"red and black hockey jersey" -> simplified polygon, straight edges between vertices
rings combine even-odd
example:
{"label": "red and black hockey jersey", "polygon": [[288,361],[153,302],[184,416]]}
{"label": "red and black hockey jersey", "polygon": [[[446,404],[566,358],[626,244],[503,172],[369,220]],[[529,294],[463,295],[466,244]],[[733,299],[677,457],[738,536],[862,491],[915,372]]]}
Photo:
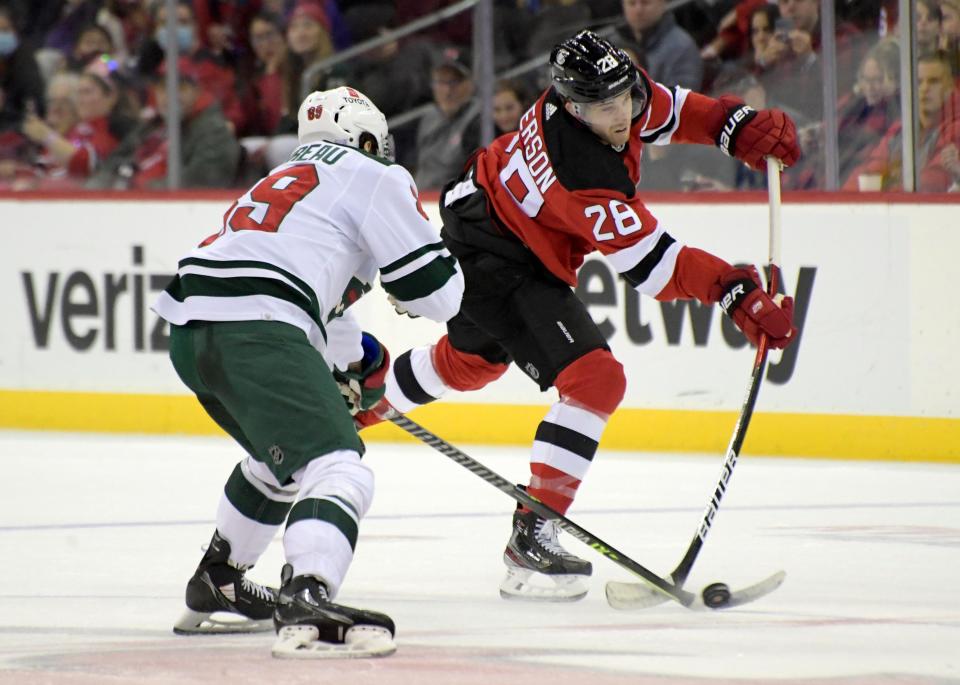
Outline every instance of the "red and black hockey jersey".
{"label": "red and black hockey jersey", "polygon": [[518,132],[502,136],[479,154],[476,163],[476,182],[483,187],[497,217],[539,258],[549,271],[570,285],[576,285],[576,274],[586,255],[597,250],[640,292],[664,300],[696,298],[710,303],[709,288],[730,265],[703,251],[683,246],[667,233],[637,195],[643,144],[696,143],[713,145],[726,115],[719,101],[680,87],[670,89],[640,74],[651,94],[646,107],[633,120],[629,142],[620,152],[606,144],[564,109],[563,99],[550,87],[521,118]]}

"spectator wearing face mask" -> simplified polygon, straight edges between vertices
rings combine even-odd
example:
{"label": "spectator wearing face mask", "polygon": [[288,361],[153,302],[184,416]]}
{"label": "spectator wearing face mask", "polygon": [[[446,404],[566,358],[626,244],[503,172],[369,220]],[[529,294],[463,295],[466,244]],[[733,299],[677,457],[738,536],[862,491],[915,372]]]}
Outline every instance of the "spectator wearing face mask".
{"label": "spectator wearing face mask", "polygon": [[246,122],[246,115],[237,91],[237,77],[233,68],[222,59],[201,45],[192,4],[186,0],[180,0],[176,7],[176,29],[172,37],[168,36],[166,3],[160,3],[155,10],[153,25],[154,31],[152,39],[145,43],[138,60],[138,70],[145,79],[149,80],[155,77],[165,58],[165,48],[171,39],[176,41],[179,56],[185,59],[201,88],[212,95],[220,104],[234,132],[243,132]]}
{"label": "spectator wearing face mask", "polygon": [[125,60],[131,55],[136,55],[149,37],[150,31],[151,14],[145,3],[140,0],[106,0],[97,17],[97,23],[105,27],[111,35],[116,48],[116,55]]}

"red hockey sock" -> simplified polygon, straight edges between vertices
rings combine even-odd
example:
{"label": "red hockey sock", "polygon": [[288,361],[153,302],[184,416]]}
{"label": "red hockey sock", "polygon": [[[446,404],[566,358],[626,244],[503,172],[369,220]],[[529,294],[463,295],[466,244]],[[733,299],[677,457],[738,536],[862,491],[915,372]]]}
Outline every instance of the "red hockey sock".
{"label": "red hockey sock", "polygon": [[581,481],[573,476],[543,463],[531,463],[532,478],[526,492],[562,514],[566,513],[573,501]]}
{"label": "red hockey sock", "polygon": [[564,515],[571,505],[581,482],[588,471],[609,416],[616,409],[625,392],[625,380],[622,367],[608,350],[600,349],[591,352],[576,360],[561,371],[555,382],[562,399],[553,406],[538,427],[531,453],[531,480],[527,491],[532,495]]}
{"label": "red hockey sock", "polygon": [[498,364],[487,361],[481,356],[461,351],[453,347],[446,334],[436,344],[433,351],[433,364],[439,376],[448,387],[460,391],[467,391],[479,389],[503,375],[508,368],[508,364]]}

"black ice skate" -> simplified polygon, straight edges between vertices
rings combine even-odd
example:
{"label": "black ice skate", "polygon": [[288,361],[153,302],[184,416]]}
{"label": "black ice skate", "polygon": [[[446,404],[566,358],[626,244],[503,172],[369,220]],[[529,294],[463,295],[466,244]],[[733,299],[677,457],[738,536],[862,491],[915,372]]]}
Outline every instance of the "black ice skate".
{"label": "black ice skate", "polygon": [[[513,518],[513,532],[504,552],[504,562],[507,567],[507,575],[500,587],[500,593],[503,598],[539,601],[574,601],[583,598],[588,592],[583,580],[592,574],[592,564],[567,552],[558,542],[558,528],[556,522],[545,520],[532,511],[523,512],[518,509]],[[547,585],[530,583],[531,576],[547,581]]]}
{"label": "black ice skate", "polygon": [[264,632],[272,629],[272,616],[276,600],[276,590],[256,583],[247,579],[244,572],[250,568],[229,563],[230,544],[215,531],[210,543],[195,573],[187,585],[185,596],[187,609],[172,630],[178,634],[210,634]]}
{"label": "black ice skate", "polygon": [[273,619],[278,635],[272,650],[273,657],[310,659],[325,658],[353,658],[387,656],[397,651],[393,639],[396,630],[392,619],[381,613],[343,606],[330,601],[326,587],[316,577],[303,575],[292,577],[292,566],[288,564],[283,567],[281,585]]}

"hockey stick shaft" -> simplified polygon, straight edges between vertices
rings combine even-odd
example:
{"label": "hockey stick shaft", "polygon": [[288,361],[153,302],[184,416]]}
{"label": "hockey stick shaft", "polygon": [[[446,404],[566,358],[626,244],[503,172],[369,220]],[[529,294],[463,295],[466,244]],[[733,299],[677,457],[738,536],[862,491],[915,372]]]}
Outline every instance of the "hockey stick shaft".
{"label": "hockey stick shaft", "polygon": [[[727,450],[718,482],[696,532],[684,556],[669,577],[679,587],[683,586],[704,543],[728,486],[748,429],[766,366],[768,350],[768,340],[765,334],[759,342],[746,395]],[[779,270],[781,243],[780,161],[768,156],[767,162],[769,213],[768,294],[774,296],[780,275]]]}
{"label": "hockey stick shaft", "polygon": [[529,494],[519,487],[404,415],[392,410],[385,417],[400,428],[478,476],[543,518],[556,521],[560,528],[615,563],[641,578],[650,586],[684,606],[690,606],[697,597],[662,578],[604,541]]}
{"label": "hockey stick shaft", "polygon": [[768,194],[769,216],[769,247],[768,260],[771,266],[778,266],[781,262],[781,242],[782,230],[781,207],[781,188],[780,177],[781,165],[780,161],[772,157],[767,157]]}

